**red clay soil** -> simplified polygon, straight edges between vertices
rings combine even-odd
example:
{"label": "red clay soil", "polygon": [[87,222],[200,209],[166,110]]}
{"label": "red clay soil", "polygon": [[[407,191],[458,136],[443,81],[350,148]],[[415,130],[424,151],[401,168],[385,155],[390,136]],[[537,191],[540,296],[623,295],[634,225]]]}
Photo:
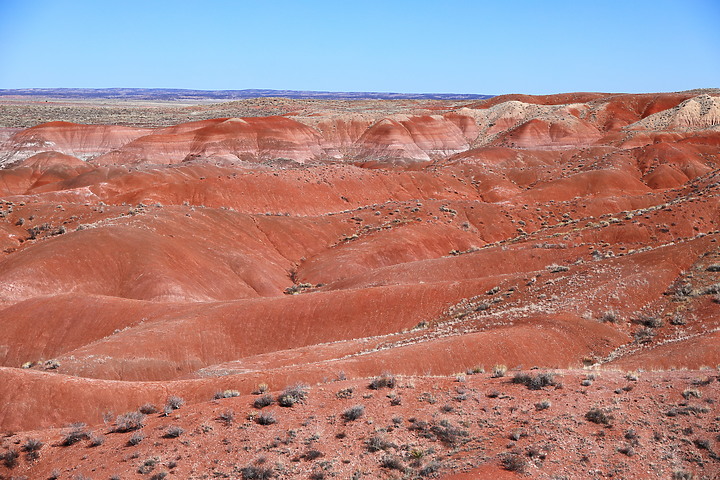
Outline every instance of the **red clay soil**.
{"label": "red clay soil", "polygon": [[[720,477],[720,446],[716,430],[720,347],[720,129],[705,110],[692,117],[696,105],[714,105],[714,94],[686,92],[674,94],[566,94],[540,97],[509,95],[478,103],[412,104],[383,112],[383,103],[319,102],[294,106],[292,116],[221,118],[152,129],[57,122],[5,133],[0,149],[0,403],[0,478],[358,478],[692,478]],[[140,419],[140,443],[128,444],[134,432],[115,426],[115,415],[135,411],[148,402],[161,409]],[[307,398],[286,409],[274,403],[282,389],[299,381],[309,385]],[[393,388],[368,389],[370,379],[387,371],[397,375]],[[252,407],[260,384],[275,398],[265,410]],[[172,394],[184,398],[184,407],[162,414],[162,406]],[[62,446],[74,422],[83,422],[76,444]],[[510,369],[505,377],[491,375],[499,364]]]}
{"label": "red clay soil", "polygon": [[[434,478],[461,480],[484,478],[666,478],[680,475],[712,478],[717,472],[717,433],[712,421],[718,414],[717,399],[720,392],[717,371],[631,372],[604,370],[600,372],[528,370],[507,372],[507,376],[495,378],[489,372],[450,377],[400,376],[328,381],[311,387],[294,386],[292,390],[305,396],[288,408],[278,405],[284,391],[271,388],[263,395],[236,394],[231,381],[204,402],[162,411],[167,399],[175,393],[172,384],[162,393],[147,387],[144,396],[134,394],[135,407],[105,415],[105,422],[6,434],[1,443],[6,461],[0,472],[15,478],[152,478]],[[96,401],[107,402],[114,389],[109,383],[104,391],[93,392]],[[144,415],[135,410],[142,405]]]}

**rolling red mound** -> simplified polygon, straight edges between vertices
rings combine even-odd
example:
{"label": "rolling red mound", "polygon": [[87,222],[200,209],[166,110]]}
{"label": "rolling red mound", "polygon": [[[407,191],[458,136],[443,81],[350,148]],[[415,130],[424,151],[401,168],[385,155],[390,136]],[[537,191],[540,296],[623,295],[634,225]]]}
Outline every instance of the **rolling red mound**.
{"label": "rolling red mound", "polygon": [[[274,474],[306,479],[322,466],[303,457],[313,444],[327,459],[325,474],[351,477],[354,465],[379,478],[399,474],[382,455],[392,455],[408,475],[420,475],[432,457],[435,476],[514,475],[504,459],[515,454],[538,479],[568,473],[562,462],[600,461],[604,474],[632,477],[652,458],[657,472],[720,472],[706,420],[716,415],[717,373],[720,320],[720,132],[714,118],[715,94],[690,92],[673,94],[575,94],[496,97],[488,101],[385,112],[377,105],[349,113],[328,102],[282,116],[211,119],[152,129],[54,122],[11,133],[0,147],[0,320],[4,331],[0,351],[0,430],[16,432],[3,438],[1,459],[32,435],[45,441],[38,458],[28,455],[0,464],[0,475],[45,478],[57,467],[65,477],[87,472],[76,457],[107,477],[119,469],[142,478],[137,466],[122,465],[133,451],[151,456],[150,441],[128,448],[126,436],[100,425],[103,413],[131,411],[148,402],[160,404],[170,395],[181,395],[189,406],[167,416],[151,416],[141,430],[156,443],[171,447],[159,432],[173,422],[183,425],[189,442],[178,448],[176,477],[197,478],[208,472],[188,457],[196,440],[229,428],[216,420],[222,406],[235,406],[240,417],[224,448],[207,447],[223,463],[233,454],[246,466],[271,452]],[[280,422],[259,428],[249,394],[262,383],[275,393],[296,382],[312,383],[310,402],[288,409],[272,407]],[[565,387],[530,390],[507,379],[471,377],[480,365],[529,372],[536,366],[568,379]],[[59,426],[82,421],[107,435],[107,445],[62,447]],[[509,436],[516,428],[535,429],[542,399],[552,401],[556,423],[538,445]],[[385,391],[367,391],[367,379],[385,372],[403,375],[402,404],[391,405]],[[659,459],[649,426],[667,440],[695,419],[692,436],[666,446],[684,451],[684,458]],[[556,435],[571,428],[603,455],[578,450],[568,457]],[[441,418],[463,426],[474,440],[448,446],[438,435]],[[623,423],[612,430],[585,420],[586,411],[597,406],[614,410]],[[343,421],[343,388],[353,388],[355,402],[366,404],[364,421]],[[297,443],[267,445],[290,428],[317,437],[300,450]],[[401,435],[378,456],[361,447],[373,434]],[[505,402],[496,428],[486,428],[476,416],[492,402]],[[426,431],[388,417],[390,407],[427,422]],[[355,460],[343,463],[341,430],[359,446]],[[242,479],[242,467],[228,463],[216,471]],[[639,383],[624,376],[629,371],[656,370]],[[215,392],[236,389],[240,398],[211,400]],[[615,455],[628,465],[623,471],[600,459]],[[599,375],[601,388],[581,384],[585,375]],[[624,436],[629,428],[640,432],[639,444]],[[554,456],[557,462],[542,462],[535,450]],[[637,456],[618,453],[628,442]],[[643,395],[634,398],[629,382]]]}

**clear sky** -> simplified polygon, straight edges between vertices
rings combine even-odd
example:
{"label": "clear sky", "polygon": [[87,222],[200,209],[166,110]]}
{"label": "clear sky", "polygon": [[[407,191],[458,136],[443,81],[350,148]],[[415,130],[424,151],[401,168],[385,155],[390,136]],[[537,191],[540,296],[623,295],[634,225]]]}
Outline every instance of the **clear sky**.
{"label": "clear sky", "polygon": [[274,89],[424,93],[549,93],[575,91],[629,92],[671,91],[720,86],[720,0],[526,1],[437,0],[359,1],[267,0],[205,1],[0,0],[0,88],[63,87],[101,88],[118,87],[217,89]]}

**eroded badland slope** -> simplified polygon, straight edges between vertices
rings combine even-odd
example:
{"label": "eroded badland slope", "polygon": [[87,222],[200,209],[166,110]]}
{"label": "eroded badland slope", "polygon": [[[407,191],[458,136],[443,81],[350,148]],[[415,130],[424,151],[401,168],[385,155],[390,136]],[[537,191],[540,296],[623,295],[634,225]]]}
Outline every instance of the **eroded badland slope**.
{"label": "eroded badland slope", "polygon": [[[450,478],[717,478],[719,474],[720,252],[720,96],[710,90],[667,94],[616,94],[508,95],[481,101],[314,101],[267,99],[161,110],[136,106],[122,110],[122,121],[112,121],[118,110],[91,110],[106,122],[69,123],[83,111],[27,128],[0,124],[0,382],[1,478],[33,478]],[[171,396],[184,399],[182,408],[163,407]]]}

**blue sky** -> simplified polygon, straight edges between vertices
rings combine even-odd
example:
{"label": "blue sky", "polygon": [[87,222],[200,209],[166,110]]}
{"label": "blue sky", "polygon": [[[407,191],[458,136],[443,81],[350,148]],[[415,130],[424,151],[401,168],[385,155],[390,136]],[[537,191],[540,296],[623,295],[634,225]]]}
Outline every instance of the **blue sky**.
{"label": "blue sky", "polygon": [[0,88],[78,87],[89,88],[122,87],[216,89],[275,89],[428,93],[536,94],[575,91],[633,92],[672,91],[705,87],[720,87],[720,0],[535,1],[493,2],[462,0],[428,1],[276,1],[272,0],[202,1],[0,0]]}

